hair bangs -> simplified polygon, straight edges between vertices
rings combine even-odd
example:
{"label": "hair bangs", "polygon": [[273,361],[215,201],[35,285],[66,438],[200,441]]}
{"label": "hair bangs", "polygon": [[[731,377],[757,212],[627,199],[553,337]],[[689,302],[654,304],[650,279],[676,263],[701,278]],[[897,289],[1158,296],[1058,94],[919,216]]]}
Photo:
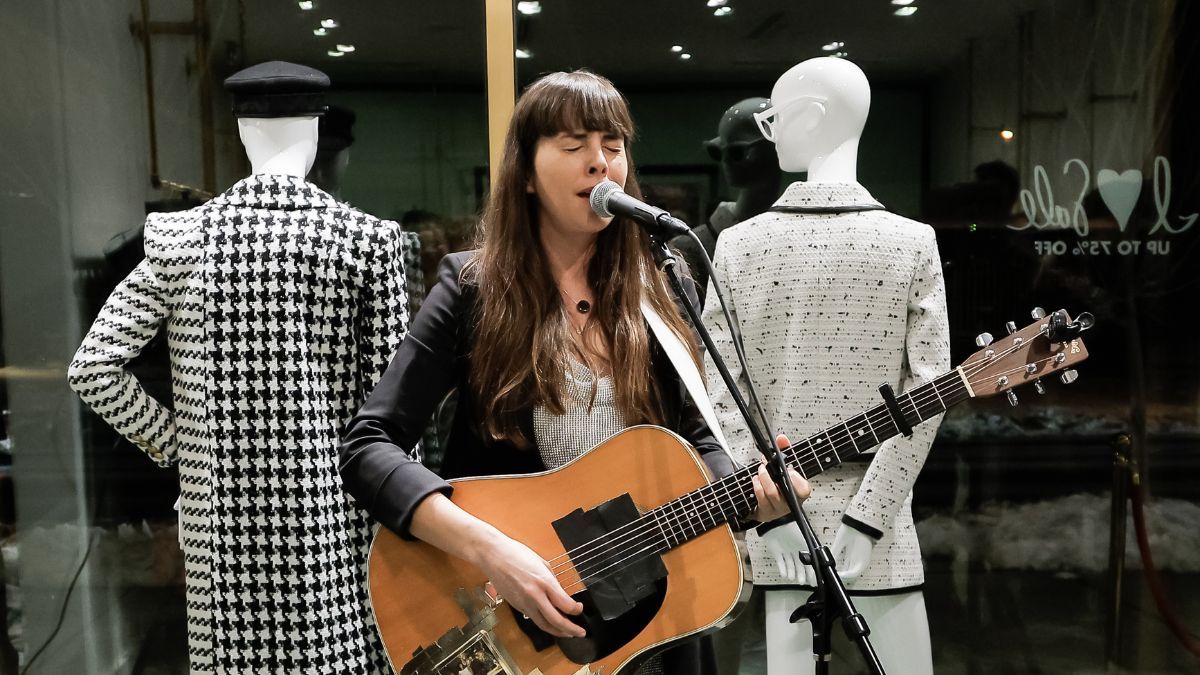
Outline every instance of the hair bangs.
{"label": "hair bangs", "polygon": [[[555,73],[542,78],[527,90],[526,95],[533,93],[534,108],[528,119],[532,127],[526,130],[530,139],[580,131],[597,132],[618,137],[628,142],[634,138],[634,128],[626,100],[605,77],[585,71]],[[553,91],[553,95],[540,95],[539,89]]]}

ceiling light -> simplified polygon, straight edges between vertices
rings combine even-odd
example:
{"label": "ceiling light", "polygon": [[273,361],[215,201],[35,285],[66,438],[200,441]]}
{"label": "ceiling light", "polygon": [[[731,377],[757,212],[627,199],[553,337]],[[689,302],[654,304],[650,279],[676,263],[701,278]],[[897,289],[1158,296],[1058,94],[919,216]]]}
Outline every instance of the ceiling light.
{"label": "ceiling light", "polygon": [[1015,132],[1010,129],[1005,128],[1000,131],[1000,137],[1006,142],[1012,141],[1015,136]]}
{"label": "ceiling light", "polygon": [[912,4],[915,0],[891,0],[891,4],[896,5],[902,6],[906,6]]}
{"label": "ceiling light", "polygon": [[516,58],[521,59],[528,59],[533,57],[533,54],[530,50],[522,48],[517,48],[515,51]]}
{"label": "ceiling light", "polygon": [[300,9],[305,11],[314,9],[314,2],[311,0],[300,0],[298,3]]}
{"label": "ceiling light", "polygon": [[313,35],[320,37],[327,36],[328,32],[325,28],[321,27],[317,28],[313,30]]}
{"label": "ceiling light", "polygon": [[679,53],[683,51],[683,47],[680,45],[673,45],[671,48],[671,52],[675,53]]}
{"label": "ceiling light", "polygon": [[831,55],[834,58],[844,58],[849,55],[848,54],[847,52],[842,51],[838,51]]}
{"label": "ceiling light", "polygon": [[714,16],[720,17],[729,15],[733,13],[733,7],[723,6],[717,8],[714,12]]}
{"label": "ceiling light", "polygon": [[341,51],[337,50],[330,50],[326,53],[332,57],[341,57],[345,55],[345,53]]}
{"label": "ceiling light", "polygon": [[906,6],[898,8],[895,12],[895,15],[903,17],[911,16],[917,12],[918,7],[914,6]]}
{"label": "ceiling light", "polygon": [[846,44],[840,41],[836,41],[825,44],[821,47],[825,51],[834,51],[844,46]]}
{"label": "ceiling light", "polygon": [[683,60],[690,60],[693,56],[689,53],[684,53],[680,54],[680,58]]}
{"label": "ceiling light", "polygon": [[351,53],[356,51],[356,46],[349,44],[338,44],[336,47],[337,50],[344,53]]}
{"label": "ceiling light", "polygon": [[727,4],[728,0],[708,0],[707,5],[709,8],[723,7]]}
{"label": "ceiling light", "polygon": [[331,18],[326,18],[321,21],[321,25],[323,28],[330,29],[335,28],[339,25],[337,21]]}
{"label": "ceiling light", "polygon": [[541,13],[542,9],[540,2],[536,1],[521,1],[517,2],[517,11],[524,15],[536,15]]}

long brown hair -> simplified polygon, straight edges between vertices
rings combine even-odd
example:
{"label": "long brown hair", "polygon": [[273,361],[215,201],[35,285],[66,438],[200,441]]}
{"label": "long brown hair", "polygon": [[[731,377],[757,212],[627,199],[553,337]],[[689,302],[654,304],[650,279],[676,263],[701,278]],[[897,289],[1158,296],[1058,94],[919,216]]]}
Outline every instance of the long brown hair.
{"label": "long brown hair", "polygon": [[[470,360],[471,390],[479,407],[484,437],[494,441],[509,441],[523,447],[531,444],[519,415],[535,404],[544,404],[554,414],[564,414],[563,393],[570,352],[575,349],[561,305],[561,297],[538,238],[537,197],[525,190],[534,174],[534,154],[539,140],[566,131],[601,131],[624,139],[629,170],[624,192],[640,199],[630,148],[635,132],[626,100],[606,78],[586,71],[549,73],[529,86],[518,100],[506,135],[503,160],[480,224],[479,253],[464,270],[464,280],[478,285],[476,324]],[[616,403],[628,423],[665,424],[661,387],[652,372],[650,335],[639,306],[643,294],[689,348],[699,366],[699,350],[650,255],[647,237],[636,223],[618,216],[599,234],[586,276],[595,296],[592,324],[608,345]]]}

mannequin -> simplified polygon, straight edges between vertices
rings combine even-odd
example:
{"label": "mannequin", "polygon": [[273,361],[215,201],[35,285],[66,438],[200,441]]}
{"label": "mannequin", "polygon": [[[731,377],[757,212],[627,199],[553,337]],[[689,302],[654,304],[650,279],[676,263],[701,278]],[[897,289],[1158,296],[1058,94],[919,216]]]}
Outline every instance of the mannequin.
{"label": "mannequin", "polygon": [[240,138],[252,167],[252,174],[277,174],[304,178],[312,166],[316,156],[318,143],[318,118],[314,116],[301,117],[263,118],[241,118],[237,120]]}
{"label": "mannequin", "polygon": [[741,100],[724,112],[718,125],[718,136],[704,143],[706,150],[712,158],[720,163],[722,171],[729,185],[738,191],[735,202],[721,202],[710,216],[708,222],[695,226],[693,230],[703,245],[703,253],[690,236],[679,236],[670,243],[684,255],[703,303],[707,287],[708,273],[700,258],[702,254],[712,257],[720,233],[730,226],[766,211],[778,196],[781,172],[772,144],[759,134],[753,115],[769,107],[769,100],[759,97]]}
{"label": "mannequin", "polygon": [[352,132],[357,116],[352,110],[342,106],[330,105],[319,121],[319,136],[316,159],[308,175],[308,180],[327,192],[340,198],[341,182],[350,161],[351,149],[355,139]]}
{"label": "mannequin", "polygon": [[[808,181],[791,185],[770,211],[727,230],[716,247],[715,266],[727,277],[760,398],[774,426],[812,435],[878,402],[877,385],[887,382],[900,392],[949,370],[948,334],[940,261],[931,227],[887,213],[856,180],[857,151],[870,104],[870,87],[860,68],[843,59],[824,57],[804,61],[783,74],[773,88],[770,108],[753,115],[763,136],[775,143],[781,170],[808,173]],[[941,420],[932,420],[916,428],[911,439],[892,439],[858,462],[853,459],[814,478],[813,496],[805,506],[819,537],[828,544],[857,607],[870,623],[874,645],[887,672],[923,675],[933,672],[928,623],[920,587],[924,578],[911,513],[911,489]],[[794,522],[748,537],[756,586],[763,586],[768,673],[813,672],[811,627],[787,622],[792,612],[808,598],[815,583],[814,571],[798,560],[804,542]],[[744,462],[754,453],[728,395],[718,383],[714,397],[734,453]],[[708,302],[704,318],[723,357],[732,364],[732,343],[714,302]]]}
{"label": "mannequin", "polygon": [[[314,161],[328,77],[312,68],[272,61],[240,71],[226,80],[240,136],[254,172],[204,204],[186,211],[149,214],[145,227],[146,257],[109,297],[70,365],[68,381],[83,401],[162,468],[178,464],[180,541],[185,563],[190,672],[322,673],[363,674],[391,672],[367,603],[365,568],[374,523],[343,491],[335,457],[342,427],[375,386],[408,329],[399,226],[350,208],[303,179]],[[171,363],[173,404],[168,408],[149,396],[127,367],[165,323]]]}

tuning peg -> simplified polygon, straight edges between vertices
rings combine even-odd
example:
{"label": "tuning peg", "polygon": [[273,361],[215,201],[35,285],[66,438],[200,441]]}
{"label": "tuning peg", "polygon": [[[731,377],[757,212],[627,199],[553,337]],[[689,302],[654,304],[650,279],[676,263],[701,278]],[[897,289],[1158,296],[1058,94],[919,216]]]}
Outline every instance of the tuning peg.
{"label": "tuning peg", "polygon": [[1044,395],[1046,390],[1045,387],[1040,378],[1034,381],[1034,388],[1036,392],[1040,395]]}
{"label": "tuning peg", "polygon": [[1007,399],[1009,404],[1014,407],[1018,405],[1018,398],[1015,391],[1010,390],[1006,392]]}
{"label": "tuning peg", "polygon": [[1012,321],[1008,321],[1005,326],[1008,334],[1016,333],[1017,329],[1016,323]]}
{"label": "tuning peg", "polygon": [[1078,372],[1074,369],[1067,369],[1060,374],[1061,381],[1065,384],[1070,384],[1078,379]]}
{"label": "tuning peg", "polygon": [[1045,310],[1041,307],[1034,307],[1031,313],[1031,317],[1036,320],[1044,318],[1046,314]]}
{"label": "tuning peg", "polygon": [[975,340],[976,345],[980,347],[985,347],[989,345],[993,342],[993,337],[989,332],[985,332],[978,335]]}

